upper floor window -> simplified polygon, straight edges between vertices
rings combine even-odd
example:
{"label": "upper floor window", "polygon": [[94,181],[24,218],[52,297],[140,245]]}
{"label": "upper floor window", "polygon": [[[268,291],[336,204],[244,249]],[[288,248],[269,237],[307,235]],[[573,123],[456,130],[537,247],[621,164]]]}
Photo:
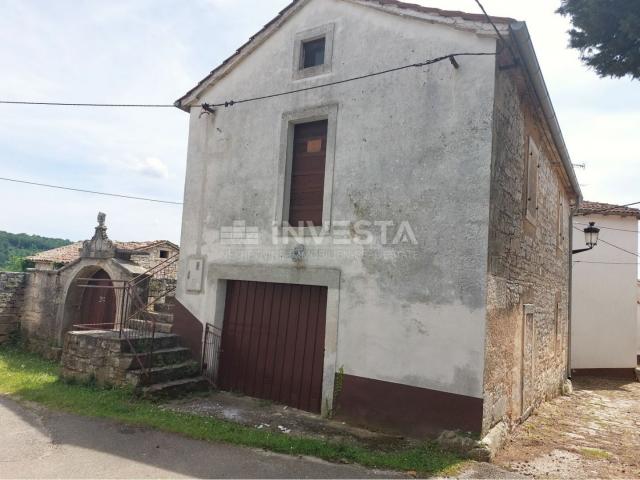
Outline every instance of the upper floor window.
{"label": "upper floor window", "polygon": [[160,250],[159,253],[159,257],[165,259],[169,257],[169,251],[167,250]]}
{"label": "upper floor window", "polygon": [[293,76],[295,80],[307,78],[330,72],[332,67],[334,24],[328,24],[300,32],[295,36],[294,45],[294,61]]}
{"label": "upper floor window", "polygon": [[303,69],[324,65],[326,40],[324,37],[318,39],[303,42],[302,47],[302,56],[300,68]]}

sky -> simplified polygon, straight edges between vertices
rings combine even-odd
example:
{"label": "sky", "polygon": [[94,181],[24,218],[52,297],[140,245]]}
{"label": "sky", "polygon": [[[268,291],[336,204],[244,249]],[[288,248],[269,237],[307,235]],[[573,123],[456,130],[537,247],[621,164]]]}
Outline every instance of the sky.
{"label": "sky", "polygon": [[[171,104],[232,53],[286,5],[289,0],[109,0],[0,0],[0,99],[37,101]],[[0,176],[99,191],[182,202],[188,137],[188,114],[178,109],[94,109],[0,105]],[[640,201],[640,134],[640,82],[627,79],[603,79],[580,63],[578,52],[567,48],[569,21],[554,13],[560,0],[484,0],[483,4],[491,15],[512,17],[527,22],[572,160],[586,167],[576,169],[585,199],[620,204]],[[110,238],[122,240],[180,239],[181,206],[98,196],[4,182],[0,180],[0,230],[80,240],[91,236],[98,211],[106,212]],[[478,13],[479,9],[473,0],[412,0],[423,5]]]}

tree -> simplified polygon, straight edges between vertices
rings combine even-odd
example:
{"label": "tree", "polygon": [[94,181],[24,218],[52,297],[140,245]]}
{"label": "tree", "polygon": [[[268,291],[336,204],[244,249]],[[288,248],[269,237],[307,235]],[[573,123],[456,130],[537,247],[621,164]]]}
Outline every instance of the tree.
{"label": "tree", "polygon": [[570,46],[580,51],[582,61],[595,70],[599,76],[623,77],[629,75],[634,79],[640,79],[640,0],[562,0],[557,13],[570,17],[573,27],[569,32],[570,36]]}

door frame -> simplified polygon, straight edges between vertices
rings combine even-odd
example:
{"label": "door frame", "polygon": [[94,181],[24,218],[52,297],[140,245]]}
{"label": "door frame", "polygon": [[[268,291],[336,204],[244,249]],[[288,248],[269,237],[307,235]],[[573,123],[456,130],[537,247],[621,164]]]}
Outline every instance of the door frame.
{"label": "door frame", "polygon": [[333,408],[335,375],[337,371],[337,357],[340,281],[341,271],[336,269],[318,268],[309,268],[301,269],[293,267],[232,265],[224,264],[209,264],[207,274],[207,283],[215,288],[213,311],[213,325],[223,331],[226,297],[227,280],[320,286],[327,287],[327,304],[326,308],[324,354],[322,388],[321,415],[325,417],[329,416]]}

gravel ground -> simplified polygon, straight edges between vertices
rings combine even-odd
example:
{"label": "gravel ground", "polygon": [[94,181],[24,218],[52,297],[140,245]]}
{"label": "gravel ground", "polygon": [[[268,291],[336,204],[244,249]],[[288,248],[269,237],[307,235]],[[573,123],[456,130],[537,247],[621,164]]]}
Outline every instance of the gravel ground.
{"label": "gravel ground", "polygon": [[574,393],[568,397],[560,397],[542,405],[530,419],[521,426],[496,458],[495,463],[514,472],[537,478],[640,478],[640,383],[622,380],[582,377],[574,380]]}

